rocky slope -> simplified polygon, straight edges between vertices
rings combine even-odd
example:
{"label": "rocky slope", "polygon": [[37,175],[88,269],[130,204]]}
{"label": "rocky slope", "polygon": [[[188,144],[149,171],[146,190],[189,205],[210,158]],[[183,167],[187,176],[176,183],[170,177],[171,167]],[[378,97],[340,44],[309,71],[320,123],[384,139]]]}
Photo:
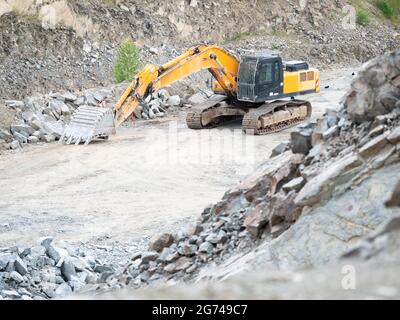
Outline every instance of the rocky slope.
{"label": "rocky slope", "polygon": [[[360,27],[356,30],[345,30],[341,27],[343,18],[340,10],[348,2],[340,0],[311,1],[304,8],[295,1],[256,1],[252,2],[234,1],[219,2],[215,1],[178,0],[170,1],[140,1],[136,0],[114,1],[91,0],[87,1],[27,1],[1,0],[0,5],[0,99],[21,99],[36,93],[47,93],[51,90],[62,91],[75,91],[107,85],[113,82],[112,65],[117,47],[121,40],[128,37],[133,38],[141,48],[141,62],[163,63],[180,53],[185,48],[201,42],[215,42],[233,49],[278,49],[288,59],[305,59],[318,66],[322,66],[367,60],[399,45],[398,33],[393,26],[380,24],[368,27]],[[199,78],[194,78],[194,83],[198,82]]]}
{"label": "rocky slope", "polygon": [[[291,135],[291,141],[276,147],[271,158],[234,188],[226,192],[221,201],[205,209],[196,224],[174,234],[158,234],[150,240],[148,249],[140,250],[122,268],[103,264],[83,251],[62,242],[44,239],[40,246],[26,249],[4,248],[0,254],[0,296],[7,298],[42,299],[87,292],[92,295],[126,287],[131,288],[156,287],[185,282],[199,282],[194,298],[238,298],[271,297],[312,298],[323,296],[330,298],[398,298],[400,293],[397,277],[399,229],[400,153],[400,49],[368,62],[354,81],[342,107],[328,110],[322,119],[298,127]],[[353,266],[359,273],[360,291],[344,291],[340,280],[343,265]],[[139,291],[128,297],[159,297],[169,291],[168,297],[182,298],[185,287]],[[314,277],[322,280],[317,283],[306,281]],[[125,293],[118,293],[109,297],[120,297]]]}

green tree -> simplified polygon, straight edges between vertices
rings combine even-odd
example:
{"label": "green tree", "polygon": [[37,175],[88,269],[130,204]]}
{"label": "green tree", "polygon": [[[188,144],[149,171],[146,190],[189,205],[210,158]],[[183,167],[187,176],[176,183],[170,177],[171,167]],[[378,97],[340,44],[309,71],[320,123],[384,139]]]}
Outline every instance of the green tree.
{"label": "green tree", "polygon": [[117,83],[120,83],[124,81],[131,81],[137,73],[139,65],[139,52],[138,48],[135,43],[131,39],[127,39],[122,42],[119,47],[114,65],[114,76]]}
{"label": "green tree", "polygon": [[394,16],[394,9],[392,5],[390,4],[388,0],[377,0],[376,2],[376,6],[378,7],[385,17],[390,19],[391,18]]}
{"label": "green tree", "polygon": [[365,10],[359,9],[361,10],[357,11],[357,20],[356,20],[359,25],[365,26],[369,24],[369,20],[370,21],[368,12],[365,11]]}

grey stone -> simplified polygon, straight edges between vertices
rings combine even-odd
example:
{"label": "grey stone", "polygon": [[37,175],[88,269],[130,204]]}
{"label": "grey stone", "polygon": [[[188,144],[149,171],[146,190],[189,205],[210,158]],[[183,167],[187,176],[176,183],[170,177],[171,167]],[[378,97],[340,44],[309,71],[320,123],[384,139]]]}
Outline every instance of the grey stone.
{"label": "grey stone", "polygon": [[150,47],[149,50],[150,53],[154,54],[158,54],[159,53],[158,49],[154,47]]}
{"label": "grey stone", "polygon": [[25,121],[29,123],[30,121],[31,123],[32,118],[36,117],[35,116],[34,113],[30,110],[26,110],[28,111],[24,111],[21,116],[22,116],[22,117]]}
{"label": "grey stone", "polygon": [[85,95],[86,104],[89,106],[97,106],[97,102],[98,103],[94,97],[93,94],[87,93]]}
{"label": "grey stone", "polygon": [[19,294],[22,295],[29,296],[31,297],[32,295],[29,291],[24,288],[19,288],[18,291]]}
{"label": "grey stone", "polygon": [[112,267],[111,266],[103,265],[96,265],[94,269],[95,272],[97,273],[112,272],[114,271]]}
{"label": "grey stone", "polygon": [[282,188],[285,192],[289,192],[292,190],[299,191],[304,185],[306,181],[305,180],[303,177],[299,177],[294,179],[293,179],[284,185],[283,184]]}
{"label": "grey stone", "polygon": [[65,249],[57,247],[57,246],[52,243],[51,243],[47,246],[46,251],[47,256],[52,259],[56,262],[56,264],[63,258],[68,257],[68,253]]}
{"label": "grey stone", "polygon": [[274,148],[271,153],[271,158],[275,157],[281,154],[290,149],[290,142],[288,141],[286,141],[279,144],[275,147]]}
{"label": "grey stone", "polygon": [[226,235],[224,231],[221,230],[217,233],[213,233],[209,234],[206,238],[205,241],[209,242],[213,244],[216,244],[221,242],[225,242],[226,240]]}
{"label": "grey stone", "polygon": [[368,133],[368,134],[370,137],[374,137],[383,133],[385,129],[385,126],[383,125],[379,125],[377,126]]}
{"label": "grey stone", "polygon": [[78,100],[77,98],[75,102],[74,100],[74,104],[79,107],[80,106],[86,105],[85,104],[86,102],[85,97],[79,97]]}
{"label": "grey stone", "polygon": [[157,261],[166,262],[169,255],[171,255],[174,251],[174,250],[168,247],[166,248],[164,248],[159,255],[157,259]]}
{"label": "grey stone", "polygon": [[23,249],[20,253],[19,255],[22,259],[31,254],[32,250],[32,249],[28,247],[28,248]]}
{"label": "grey stone", "polygon": [[332,127],[337,125],[339,120],[338,118],[337,111],[332,109],[327,109],[326,114],[326,118],[328,127]]}
{"label": "grey stone", "polygon": [[360,167],[363,163],[361,159],[355,153],[350,153],[343,158],[327,164],[320,174],[309,180],[303,188],[299,192],[295,199],[295,204],[303,206],[311,206],[321,201],[330,198],[334,187],[338,184],[343,183],[351,177],[351,176],[344,177],[343,175]]}
{"label": "grey stone", "polygon": [[336,125],[335,125],[331,127],[326,131],[322,134],[324,140],[327,140],[332,138],[338,135],[339,133],[339,127]]}
{"label": "grey stone", "polygon": [[33,144],[37,143],[39,142],[39,138],[35,136],[32,136],[28,137],[28,143]]}
{"label": "grey stone", "polygon": [[167,105],[174,106],[174,107],[182,105],[181,104],[181,100],[179,96],[177,95],[173,95],[175,96],[170,96],[167,101]]}
{"label": "grey stone", "polygon": [[50,108],[54,111],[59,115],[63,114],[62,113],[63,108],[67,107],[68,108],[64,102],[56,99],[52,99],[54,100],[49,101],[49,108]]}
{"label": "grey stone", "polygon": [[24,103],[23,101],[15,100],[5,100],[5,105],[14,109],[19,108],[21,109],[24,108]]}
{"label": "grey stone", "polygon": [[307,155],[310,150],[312,147],[312,130],[310,129],[302,129],[304,130],[291,132],[291,144],[292,152]]}
{"label": "grey stone", "polygon": [[6,141],[7,142],[11,142],[13,138],[12,134],[5,130],[0,128],[0,139],[2,139]]}
{"label": "grey stone", "polygon": [[14,263],[17,257],[13,254],[5,253],[1,254],[0,255],[0,271],[6,270],[7,266],[10,264],[14,265]]}
{"label": "grey stone", "polygon": [[199,248],[199,252],[201,252],[211,254],[213,252],[214,248],[214,246],[209,242],[205,242],[201,244]]}
{"label": "grey stone", "polygon": [[181,255],[188,256],[192,256],[196,253],[197,249],[198,249],[196,245],[192,244],[190,244],[186,243],[181,246],[178,251]]}
{"label": "grey stone", "polygon": [[12,271],[10,274],[10,278],[16,282],[18,283],[22,283],[24,280],[23,276],[17,272],[16,271]]}
{"label": "grey stone", "polygon": [[65,93],[61,95],[60,95],[65,101],[70,102],[75,102],[77,100],[77,96],[70,92],[66,92],[68,93]]}
{"label": "grey stone", "polygon": [[55,298],[56,296],[55,292],[58,286],[58,285],[54,283],[44,282],[45,283],[41,283],[41,289],[44,294],[48,297],[51,298]]}
{"label": "grey stone", "polygon": [[57,139],[56,138],[53,134],[47,134],[43,135],[42,139],[40,139],[47,143],[53,142]]}
{"label": "grey stone", "polygon": [[62,115],[66,115],[67,116],[71,114],[71,112],[68,106],[66,105],[65,105],[61,107],[61,113]]}
{"label": "grey stone", "polygon": [[14,150],[22,148],[21,147],[21,145],[19,141],[16,140],[10,143],[10,149]]}
{"label": "grey stone", "polygon": [[66,283],[62,283],[64,284],[59,285],[55,291],[55,295],[58,297],[64,297],[68,296],[72,294],[72,290],[70,286]]}
{"label": "grey stone", "polygon": [[390,143],[395,144],[399,143],[400,141],[400,126],[398,126],[392,131],[391,132],[387,137],[387,139]]}
{"label": "grey stone", "polygon": [[156,118],[156,116],[153,110],[151,108],[148,112],[148,115],[150,119],[152,119]]}
{"label": "grey stone", "polygon": [[87,269],[91,269],[91,267],[88,262],[83,259],[82,259],[78,257],[70,257],[69,259],[73,264],[77,272],[78,271],[82,271]]}
{"label": "grey stone", "polygon": [[143,264],[147,264],[151,261],[153,261],[157,259],[159,255],[157,252],[146,252],[142,253],[142,258],[141,256],[142,262]]}
{"label": "grey stone", "polygon": [[27,139],[28,137],[22,133],[16,132],[14,132],[13,135],[16,140],[21,144],[25,144],[29,141]]}
{"label": "grey stone", "polygon": [[[71,279],[68,282],[69,286],[70,285],[74,292],[81,290],[85,285],[85,282],[81,281],[76,275],[72,276],[71,275]],[[108,273],[106,272],[101,275]]]}
{"label": "grey stone", "polygon": [[14,264],[15,270],[20,274],[23,276],[27,274],[29,272],[27,267],[25,263],[21,258],[17,257],[16,258]]}
{"label": "grey stone", "polygon": [[21,296],[17,291],[13,290],[2,290],[1,292],[4,297],[12,299],[17,299],[21,297]]}
{"label": "grey stone", "polygon": [[40,120],[36,119],[34,119],[30,122],[30,126],[35,130],[40,130],[41,126],[41,124]]}
{"label": "grey stone", "polygon": [[68,259],[65,259],[61,267],[61,271],[62,275],[66,281],[70,281],[72,278],[72,276],[76,276],[76,272],[74,264],[71,260],[72,259],[66,258]]}
{"label": "grey stone", "polygon": [[382,105],[389,111],[390,111],[395,108],[396,103],[398,100],[394,94],[390,92],[389,93],[385,93],[378,97]]}

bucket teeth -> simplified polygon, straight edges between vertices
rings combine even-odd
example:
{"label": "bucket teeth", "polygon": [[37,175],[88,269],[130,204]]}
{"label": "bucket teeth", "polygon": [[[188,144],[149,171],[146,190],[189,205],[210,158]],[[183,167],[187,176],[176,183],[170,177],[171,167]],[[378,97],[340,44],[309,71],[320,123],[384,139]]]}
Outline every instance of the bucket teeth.
{"label": "bucket teeth", "polygon": [[60,139],[60,143],[73,144],[78,145],[84,142],[86,146],[92,141],[98,138],[104,138],[108,137],[112,134],[115,134],[115,128],[113,112],[111,109],[94,107],[82,106],[77,109],[73,115],[69,125],[65,129],[63,134]]}

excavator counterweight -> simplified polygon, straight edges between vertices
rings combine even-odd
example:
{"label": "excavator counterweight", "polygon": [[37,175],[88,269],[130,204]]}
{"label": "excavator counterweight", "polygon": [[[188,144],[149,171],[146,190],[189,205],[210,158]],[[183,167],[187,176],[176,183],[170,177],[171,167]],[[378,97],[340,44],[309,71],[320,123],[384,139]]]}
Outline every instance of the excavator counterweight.
{"label": "excavator counterweight", "polygon": [[214,92],[219,94],[202,104],[195,106],[187,115],[187,126],[192,129],[202,129],[218,126],[230,120],[239,118],[243,119],[243,129],[246,133],[263,134],[279,131],[303,121],[311,116],[312,109],[310,102],[299,100],[286,101],[277,99],[287,98],[320,91],[320,75],[318,70],[310,68],[307,63],[295,61],[284,63],[280,57],[272,55],[262,55],[246,56],[239,59],[229,52],[216,46],[201,45],[190,49],[171,61],[161,66],[148,64],[135,77],[113,109],[90,107],[79,107],[73,116],[71,122],[66,128],[61,142],[70,143],[89,143],[96,138],[106,138],[115,132],[116,128],[132,114],[137,106],[146,104],[145,99],[153,93],[182,79],[202,70],[208,70],[215,79]]}

